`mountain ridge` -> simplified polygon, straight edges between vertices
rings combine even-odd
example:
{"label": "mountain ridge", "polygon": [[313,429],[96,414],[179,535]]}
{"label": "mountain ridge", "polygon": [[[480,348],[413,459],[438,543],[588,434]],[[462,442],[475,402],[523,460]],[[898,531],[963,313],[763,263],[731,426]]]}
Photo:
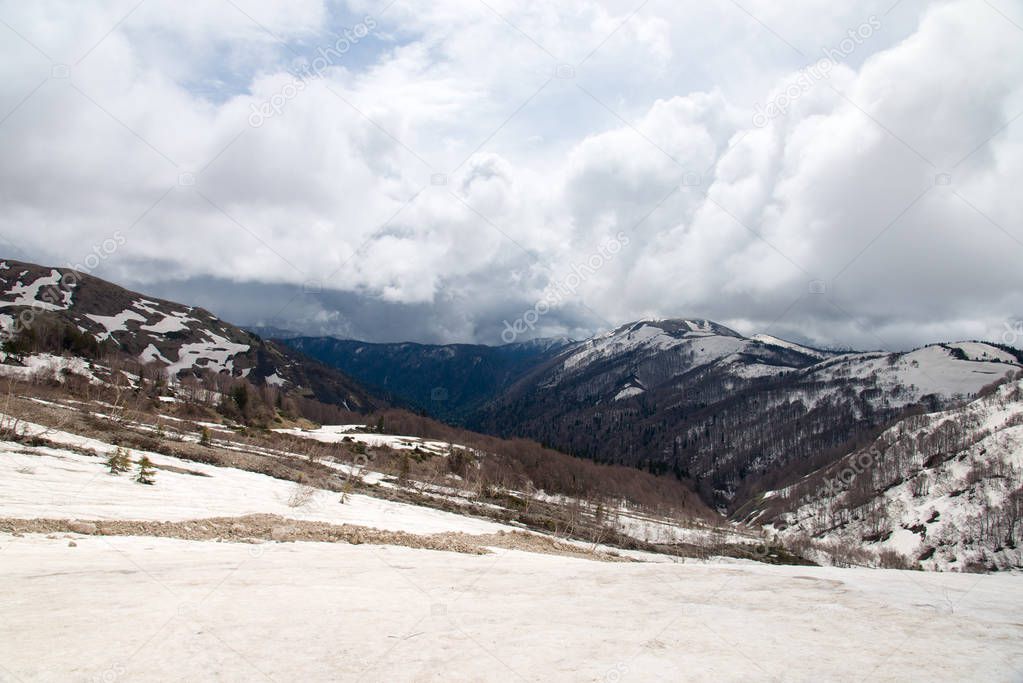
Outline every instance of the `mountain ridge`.
{"label": "mountain ridge", "polygon": [[86,273],[7,259],[0,262],[0,326],[9,349],[63,351],[69,350],[94,356],[104,353],[117,353],[140,364],[161,366],[172,380],[205,374],[222,375],[289,390],[299,395],[359,412],[385,405],[337,370],[305,358],[289,347],[266,340],[220,319],[207,310],[137,293]]}

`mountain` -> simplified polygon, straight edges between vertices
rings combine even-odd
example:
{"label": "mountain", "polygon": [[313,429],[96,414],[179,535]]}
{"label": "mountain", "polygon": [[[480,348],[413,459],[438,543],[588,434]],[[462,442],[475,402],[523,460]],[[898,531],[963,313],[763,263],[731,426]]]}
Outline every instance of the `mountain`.
{"label": "mountain", "polygon": [[932,345],[906,353],[826,351],[765,335],[747,337],[712,320],[640,320],[582,342],[545,341],[499,347],[413,344],[370,344],[326,338],[299,338],[284,342],[434,416],[505,437],[525,436],[566,452],[604,462],[629,465],[695,482],[706,500],[731,511],[794,472],[806,473],[837,460],[905,415],[953,407],[1018,370],[1023,359],[1015,349],[977,342]]}
{"label": "mountain", "polygon": [[740,513],[747,521],[769,526],[790,542],[802,539],[822,547],[859,549],[897,554],[930,569],[953,570],[1023,569],[1023,410],[1023,382],[1016,379],[965,405],[947,411],[906,417],[882,433],[873,442],[832,464],[777,490],[767,491]]}
{"label": "mountain", "polygon": [[544,339],[495,347],[458,344],[435,346],[412,343],[370,343],[326,337],[300,337],[281,340],[283,344],[338,369],[378,392],[413,409],[424,411],[439,419],[462,424],[482,405],[498,396],[528,372],[548,361],[574,342],[566,339]]}
{"label": "mountain", "polygon": [[0,325],[10,348],[26,351],[70,352],[93,357],[110,352],[143,363],[154,363],[165,368],[170,376],[181,378],[209,373],[247,379],[255,384],[276,386],[295,394],[361,412],[384,404],[338,370],[312,361],[286,346],[270,342],[223,321],[207,311],[141,295],[95,277],[67,269],[52,268],[10,260],[0,261]]}
{"label": "mountain", "polygon": [[735,508],[768,483],[794,471],[810,471],[848,453],[858,442],[871,437],[906,413],[950,407],[1020,369],[1020,352],[979,342],[928,346],[908,353],[832,353],[766,337],[748,338],[722,325],[706,320],[651,320],[632,323],[572,347],[528,375],[474,416],[475,426],[497,434],[527,436],[564,451],[606,462],[634,465],[696,481],[706,499],[723,508]]}

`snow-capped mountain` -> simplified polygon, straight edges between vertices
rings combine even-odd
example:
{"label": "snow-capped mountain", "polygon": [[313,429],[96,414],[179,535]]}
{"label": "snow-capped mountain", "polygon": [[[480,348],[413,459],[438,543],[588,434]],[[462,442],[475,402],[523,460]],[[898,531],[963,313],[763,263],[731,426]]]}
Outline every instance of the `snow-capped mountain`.
{"label": "snow-capped mountain", "polygon": [[1020,353],[981,342],[933,345],[906,353],[832,353],[765,336],[748,338],[720,324],[704,320],[651,320],[635,322],[571,347],[524,378],[480,411],[477,426],[500,434],[528,436],[567,451],[603,461],[632,464],[694,480],[707,498],[726,508],[737,505],[764,483],[792,469],[825,464],[848,451],[849,445],[891,424],[908,409],[938,410],[972,398],[985,387],[1001,381],[1020,368]]}
{"label": "snow-capped mountain", "polygon": [[1023,381],[1012,381],[964,406],[947,411],[911,416],[900,420],[870,444],[780,490],[768,491],[744,511],[747,521],[769,524],[788,540],[805,537],[826,546],[893,552],[928,569],[1023,569],[1023,409]]}
{"label": "snow-capped mountain", "polygon": [[720,324],[706,320],[654,320],[631,323],[577,345],[559,360],[561,367],[552,373],[557,378],[590,373],[595,369],[603,371],[622,363],[636,368],[644,385],[657,385],[663,378],[674,376],[696,368],[717,364],[735,367],[738,374],[745,377],[774,375],[793,368],[804,367],[830,354],[779,340],[775,343],[755,338],[748,338]]}
{"label": "snow-capped mountain", "polygon": [[220,319],[205,310],[144,296],[87,274],[8,260],[0,262],[0,325],[9,346],[24,351],[5,360],[17,363],[17,356],[41,350],[76,352],[93,356],[111,352],[142,363],[154,363],[164,367],[171,378],[206,373],[246,378],[257,384],[270,384],[356,410],[372,407],[374,400],[354,382],[334,369],[318,364],[286,347],[266,341]]}

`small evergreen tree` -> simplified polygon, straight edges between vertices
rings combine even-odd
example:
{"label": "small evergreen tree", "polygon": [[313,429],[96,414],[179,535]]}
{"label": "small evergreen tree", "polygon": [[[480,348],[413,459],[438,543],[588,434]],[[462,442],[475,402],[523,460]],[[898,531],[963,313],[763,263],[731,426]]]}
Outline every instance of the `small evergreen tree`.
{"label": "small evergreen tree", "polygon": [[374,431],[379,434],[384,434],[385,430],[383,418],[384,417],[380,416],[377,421],[376,426]]}
{"label": "small evergreen tree", "polygon": [[109,473],[115,476],[127,472],[131,469],[131,461],[126,449],[122,447],[118,447],[114,452],[110,454],[106,461]]}
{"label": "small evergreen tree", "polygon": [[135,479],[139,484],[151,485],[155,484],[155,478],[156,470],[152,463],[147,456],[143,456],[137,463],[138,470]]}
{"label": "small evergreen tree", "polygon": [[203,427],[200,434],[199,445],[207,447],[211,447],[212,445],[211,432],[207,427]]}

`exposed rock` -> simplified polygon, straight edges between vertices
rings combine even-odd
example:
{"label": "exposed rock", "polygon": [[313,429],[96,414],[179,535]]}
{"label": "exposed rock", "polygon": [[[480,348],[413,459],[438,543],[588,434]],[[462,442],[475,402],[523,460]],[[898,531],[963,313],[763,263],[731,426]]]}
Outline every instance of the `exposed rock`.
{"label": "exposed rock", "polygon": [[75,520],[68,522],[68,529],[72,532],[87,535],[92,535],[97,533],[98,529],[97,524],[90,522],[83,522]]}

